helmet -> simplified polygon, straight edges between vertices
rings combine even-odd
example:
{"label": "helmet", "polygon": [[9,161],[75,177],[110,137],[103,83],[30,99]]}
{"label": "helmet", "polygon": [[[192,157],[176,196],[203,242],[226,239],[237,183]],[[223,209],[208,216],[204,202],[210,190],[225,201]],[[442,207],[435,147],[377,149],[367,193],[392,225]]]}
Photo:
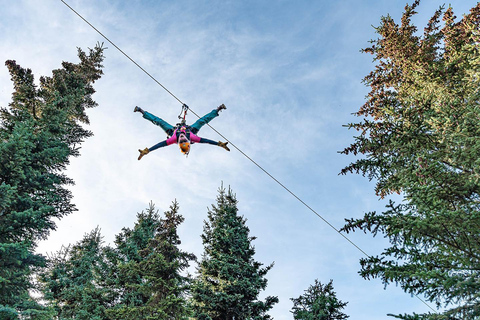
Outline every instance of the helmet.
{"label": "helmet", "polygon": [[187,155],[189,153],[190,149],[190,143],[188,142],[183,142],[179,143],[179,146],[181,150],[181,152]]}

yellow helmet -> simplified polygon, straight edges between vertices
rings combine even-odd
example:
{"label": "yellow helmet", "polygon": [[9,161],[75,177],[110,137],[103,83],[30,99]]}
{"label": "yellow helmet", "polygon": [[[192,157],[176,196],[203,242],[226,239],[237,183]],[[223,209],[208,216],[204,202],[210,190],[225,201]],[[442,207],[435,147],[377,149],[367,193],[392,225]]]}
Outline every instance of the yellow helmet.
{"label": "yellow helmet", "polygon": [[188,142],[183,142],[179,143],[179,145],[180,148],[182,153],[184,154],[188,154],[190,150],[190,143]]}

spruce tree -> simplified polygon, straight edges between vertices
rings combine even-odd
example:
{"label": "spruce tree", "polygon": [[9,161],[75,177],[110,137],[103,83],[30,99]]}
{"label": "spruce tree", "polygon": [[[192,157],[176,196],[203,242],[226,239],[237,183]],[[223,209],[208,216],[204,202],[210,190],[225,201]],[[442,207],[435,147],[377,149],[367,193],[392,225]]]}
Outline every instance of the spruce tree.
{"label": "spruce tree", "polygon": [[177,233],[177,228],[185,219],[178,213],[179,207],[175,200],[168,211],[164,212],[165,218],[160,218],[152,203],[146,214],[142,213],[138,215],[138,222],[133,230],[124,229],[124,233],[117,237],[116,243],[119,252],[123,252],[123,262],[118,264],[118,273],[116,286],[122,293],[119,302],[107,312],[109,319],[135,319],[165,320],[170,319],[174,320],[189,319],[190,311],[187,302],[187,297],[189,281],[189,277],[183,274],[195,258],[193,254],[185,252],[179,249],[181,242]]}
{"label": "spruce tree", "polygon": [[272,319],[267,313],[279,299],[271,296],[262,301],[258,300],[259,293],[267,287],[266,273],[273,267],[273,263],[263,268],[261,263],[254,260],[255,249],[251,242],[256,238],[249,235],[249,229],[244,218],[238,215],[237,200],[231,190],[220,188],[216,203],[208,213],[208,219],[205,223],[202,236],[204,248],[204,253],[198,268],[198,275],[192,289],[192,297],[195,317],[200,320],[249,320]]}
{"label": "spruce tree", "polygon": [[309,287],[305,292],[305,293],[297,298],[292,298],[294,305],[291,312],[293,313],[295,320],[337,320],[347,319],[349,316],[340,311],[348,304],[338,299],[334,290],[333,289],[333,281],[331,280],[325,285],[324,285],[316,279],[314,284]]}
{"label": "spruce tree", "polygon": [[78,48],[79,64],[63,62],[61,69],[54,70],[52,77],[41,77],[38,89],[32,71],[21,67],[13,59],[6,62],[14,87],[12,101],[7,108],[0,108],[0,315],[5,318],[32,314],[36,309],[39,313],[42,308],[29,297],[28,290],[33,287],[32,273],[46,264],[44,257],[34,253],[37,241],[47,238],[50,231],[55,229],[54,218],[61,218],[75,211],[75,207],[71,202],[72,194],[66,187],[74,183],[63,172],[68,164],[70,156],[78,156],[80,143],[90,136],[91,132],[83,128],[81,124],[89,124],[85,109],[95,107],[96,103],[91,99],[94,91],[92,84],[102,76],[103,46],[97,46],[86,53]]}
{"label": "spruce tree", "polygon": [[416,315],[415,318],[448,319],[472,319],[480,317],[480,228],[480,138],[480,32],[480,3],[476,4],[470,12],[457,21],[452,8],[442,7],[435,12],[421,35],[412,20],[421,1],[407,5],[399,24],[390,16],[383,17],[376,30],[379,36],[365,52],[373,54],[376,67],[364,80],[371,90],[365,103],[356,114],[363,119],[348,126],[360,132],[352,145],[344,150],[345,154],[362,155],[359,159],[345,168],[342,172],[360,173],[376,181],[376,193],[382,198],[396,192],[403,198],[400,204],[391,201],[384,212],[372,212],[359,219],[348,219],[343,230],[349,232],[360,230],[387,237],[391,244],[380,255],[361,260],[361,274],[365,279],[380,278],[385,284],[396,283],[409,293],[425,295],[428,300],[440,306],[451,306],[442,315],[432,314]]}
{"label": "spruce tree", "polygon": [[102,282],[103,270],[105,266],[102,245],[102,238],[98,227],[90,233],[85,235],[83,239],[76,244],[63,248],[49,259],[48,268],[41,274],[40,278],[43,285],[44,298],[51,307],[55,310],[55,314],[58,319],[101,320],[106,319],[105,315],[105,311],[112,301],[112,296],[108,289],[102,286]]}
{"label": "spruce tree", "polygon": [[[137,213],[137,219],[132,229],[128,228],[123,228],[121,232],[115,236],[114,247],[109,247],[105,248],[106,259],[108,266],[106,269],[105,286],[112,288],[116,293],[116,303],[113,309],[123,308],[127,306],[133,307],[144,305],[148,299],[137,289],[144,284],[144,278],[136,269],[143,258],[140,252],[146,248],[151,240],[154,238],[157,230],[160,225],[160,217],[152,202],[146,212]],[[114,319],[118,313],[109,309],[108,313]]]}

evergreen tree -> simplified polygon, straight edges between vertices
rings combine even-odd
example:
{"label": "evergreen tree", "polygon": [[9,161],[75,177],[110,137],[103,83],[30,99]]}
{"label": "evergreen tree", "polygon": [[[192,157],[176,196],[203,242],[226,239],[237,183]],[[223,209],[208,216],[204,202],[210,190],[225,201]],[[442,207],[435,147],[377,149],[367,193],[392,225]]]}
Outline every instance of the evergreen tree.
{"label": "evergreen tree", "polygon": [[266,267],[254,260],[255,250],[251,243],[256,237],[249,237],[249,231],[244,218],[238,215],[237,201],[232,191],[221,188],[216,203],[208,213],[208,219],[205,223],[202,238],[204,246],[204,253],[198,269],[199,274],[192,288],[193,304],[196,318],[200,320],[249,320],[272,319],[267,313],[279,299],[270,295],[265,301],[259,301],[258,296],[261,290],[265,290],[267,283],[265,277],[268,271],[273,267],[273,263]]}
{"label": "evergreen tree", "polygon": [[[144,279],[136,269],[143,258],[140,252],[146,248],[151,240],[154,239],[156,232],[160,225],[160,216],[152,203],[146,212],[143,211],[137,214],[137,220],[134,225],[133,229],[127,228],[123,228],[121,233],[117,234],[114,241],[115,247],[113,248],[109,247],[105,248],[105,256],[108,266],[106,269],[105,286],[112,288],[116,294],[116,301],[114,309],[123,308],[127,305],[131,307],[144,305],[149,299],[140,293],[138,288],[144,284]],[[108,312],[115,320],[116,311],[109,310]]]}
{"label": "evergreen tree", "polygon": [[123,287],[123,293],[120,302],[108,312],[109,319],[159,319],[170,319],[175,320],[188,319],[190,314],[186,296],[188,289],[189,278],[181,274],[189,267],[189,262],[196,259],[194,255],[183,251],[178,248],[181,242],[177,233],[177,228],[185,219],[178,213],[179,207],[176,200],[165,214],[165,218],[160,218],[152,203],[146,214],[140,213],[138,221],[133,231],[125,229],[123,234],[117,237],[116,245],[119,251],[125,253],[123,262],[118,265],[119,276],[117,285]]}
{"label": "evergreen tree", "polygon": [[106,319],[105,315],[105,311],[111,302],[111,293],[101,285],[102,281],[102,271],[105,266],[103,262],[102,239],[98,228],[85,235],[83,239],[76,244],[68,247],[64,247],[52,257],[49,260],[49,267],[40,277],[44,287],[44,298],[55,310],[57,319],[100,320]]}
{"label": "evergreen tree", "polygon": [[97,105],[92,99],[94,91],[92,84],[102,76],[103,47],[97,46],[87,54],[79,49],[78,54],[81,63],[75,64],[63,61],[63,68],[53,71],[52,77],[41,77],[39,89],[35,85],[32,70],[20,67],[13,59],[6,62],[14,87],[12,101],[7,108],[0,108],[0,314],[5,318],[16,318],[18,314],[26,317],[43,309],[29,297],[28,290],[33,288],[32,273],[45,264],[45,258],[33,252],[38,240],[46,238],[51,230],[55,229],[54,218],[62,218],[76,209],[71,202],[71,192],[65,187],[74,183],[63,172],[69,162],[69,156],[79,156],[79,144],[92,134],[80,125],[89,122],[84,110]]}
{"label": "evergreen tree", "polygon": [[404,199],[400,205],[391,201],[383,213],[367,213],[362,219],[349,219],[343,229],[347,232],[358,230],[383,235],[389,239],[391,246],[383,251],[381,255],[361,260],[361,275],[367,279],[379,277],[386,284],[394,282],[400,284],[405,291],[415,294],[424,294],[429,301],[436,302],[438,306],[453,306],[442,315],[433,314],[415,315],[419,319],[472,319],[480,317],[480,185],[479,181],[480,167],[480,98],[480,2],[457,22],[452,9],[441,7],[432,17],[421,36],[411,21],[420,2],[416,0],[412,5],[407,5],[399,25],[389,16],[383,17],[377,31],[379,38],[365,52],[373,54],[376,68],[363,80],[371,89],[366,102],[356,114],[364,120],[348,126],[359,131],[354,143],[342,152],[346,154],[363,154],[361,158],[343,169],[342,173],[361,173],[376,181],[376,192],[381,198],[393,193],[400,193]]}
{"label": "evergreen tree", "polygon": [[315,284],[310,286],[305,293],[296,299],[292,298],[294,305],[291,312],[293,313],[295,320],[325,320],[346,319],[349,317],[340,311],[348,304],[341,301],[336,297],[336,293],[333,289],[332,279],[328,284],[323,285],[317,280],[315,280]]}

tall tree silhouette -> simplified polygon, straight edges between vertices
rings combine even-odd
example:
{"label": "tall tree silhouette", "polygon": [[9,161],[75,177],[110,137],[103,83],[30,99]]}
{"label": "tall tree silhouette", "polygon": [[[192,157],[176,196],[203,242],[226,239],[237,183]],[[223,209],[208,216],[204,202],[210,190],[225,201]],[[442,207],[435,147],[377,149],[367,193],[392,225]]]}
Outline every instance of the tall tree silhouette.
{"label": "tall tree silhouette", "polygon": [[[367,213],[364,218],[348,220],[343,230],[349,232],[356,230],[385,235],[392,245],[383,251],[381,255],[361,260],[361,274],[365,279],[380,278],[386,284],[394,282],[400,284],[406,292],[423,295],[440,306],[453,305],[440,317],[470,319],[480,317],[480,272],[480,161],[480,103],[480,2],[457,22],[452,8],[441,8],[434,13],[421,35],[412,20],[421,1],[417,1],[406,7],[399,25],[389,16],[383,17],[377,31],[379,37],[365,52],[373,54],[376,68],[363,80],[371,89],[366,102],[356,114],[364,120],[348,125],[360,132],[353,144],[344,150],[345,154],[364,155],[341,172],[360,173],[376,181],[376,192],[381,198],[397,192],[404,198],[400,205],[391,201],[384,213]],[[426,313],[420,317],[438,319],[439,315]]]}
{"label": "tall tree silhouette", "polygon": [[183,274],[189,266],[191,261],[195,261],[195,256],[180,249],[181,242],[176,229],[185,219],[178,213],[179,207],[175,200],[169,210],[164,213],[164,217],[160,217],[151,203],[146,214],[142,213],[138,215],[138,220],[133,230],[125,229],[117,238],[116,243],[121,262],[116,265],[118,274],[114,278],[118,280],[113,285],[121,294],[116,305],[107,312],[109,319],[147,319],[154,320],[173,319],[177,320],[188,319],[191,314],[187,300],[190,278]]}
{"label": "tall tree silhouette", "polygon": [[244,218],[238,215],[237,200],[231,190],[226,191],[222,186],[217,197],[217,202],[208,213],[208,219],[205,223],[202,238],[204,246],[204,253],[199,265],[198,272],[199,274],[192,289],[193,303],[196,318],[200,320],[210,319],[215,320],[223,320],[272,319],[267,313],[279,299],[271,296],[262,301],[258,300],[259,293],[267,287],[266,273],[272,268],[274,263],[263,268],[261,263],[254,260],[255,250],[251,242],[256,238],[249,235],[249,229]]}
{"label": "tall tree silhouette", "polygon": [[49,259],[48,266],[41,274],[40,278],[43,285],[44,298],[47,302],[55,311],[55,316],[59,319],[100,320],[106,319],[105,312],[112,302],[112,292],[107,288],[102,285],[103,281],[103,274],[105,266],[103,248],[103,243],[99,227],[87,234],[78,243],[64,247]]}
{"label": "tall tree silhouette", "polygon": [[61,218],[75,211],[75,207],[71,202],[72,194],[66,187],[74,182],[63,173],[71,156],[78,156],[81,142],[93,134],[89,131],[83,128],[81,124],[89,124],[85,109],[97,106],[91,97],[95,91],[92,84],[102,76],[103,47],[98,45],[87,53],[78,48],[79,63],[62,62],[62,69],[53,70],[52,77],[41,77],[39,88],[35,86],[32,70],[20,67],[13,59],[6,62],[14,87],[12,101],[7,108],[0,108],[0,317],[7,319],[21,314],[41,316],[41,308],[29,297],[28,290],[32,288],[31,274],[39,267],[44,266],[45,258],[33,252],[38,241],[46,238],[51,230],[55,229],[54,218]]}

